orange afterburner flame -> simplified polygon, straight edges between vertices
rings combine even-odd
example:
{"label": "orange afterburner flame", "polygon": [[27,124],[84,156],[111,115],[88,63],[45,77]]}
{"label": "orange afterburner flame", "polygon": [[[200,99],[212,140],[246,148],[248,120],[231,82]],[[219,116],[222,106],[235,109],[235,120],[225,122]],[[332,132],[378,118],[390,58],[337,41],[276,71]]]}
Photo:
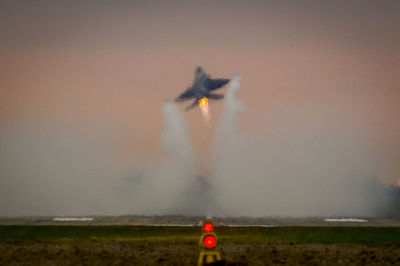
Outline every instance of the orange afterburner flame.
{"label": "orange afterburner flame", "polygon": [[207,106],[208,106],[208,98],[204,97],[202,99],[198,100],[198,104],[200,107]]}
{"label": "orange afterburner flame", "polygon": [[208,98],[204,97],[202,99],[198,100],[198,104],[202,112],[203,116],[207,122],[209,119],[209,111]]}

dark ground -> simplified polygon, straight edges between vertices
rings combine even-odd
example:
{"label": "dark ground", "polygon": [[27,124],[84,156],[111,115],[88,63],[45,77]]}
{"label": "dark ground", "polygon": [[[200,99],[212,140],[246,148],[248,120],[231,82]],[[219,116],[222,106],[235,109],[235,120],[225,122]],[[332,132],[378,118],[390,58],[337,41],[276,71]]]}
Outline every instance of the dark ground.
{"label": "dark ground", "polygon": [[[75,241],[59,243],[41,242],[22,243],[0,243],[0,265],[195,265],[198,257],[198,245],[191,241],[180,243],[140,242],[118,241],[84,242]],[[354,244],[290,244],[285,243],[255,244],[238,244],[231,243],[220,245],[221,257],[234,265],[275,265],[279,264],[294,265],[400,265],[400,245],[382,245],[374,246]]]}
{"label": "dark ground", "polygon": [[[196,265],[199,253],[198,241],[201,233],[200,227],[194,226],[186,227],[174,226],[43,226],[0,226],[0,265]],[[295,227],[290,226],[278,227],[233,227],[219,226],[215,229],[219,237],[219,246],[222,258],[232,265],[276,265],[280,264],[293,265],[400,265],[400,227],[342,227],[313,227],[309,226]]]}

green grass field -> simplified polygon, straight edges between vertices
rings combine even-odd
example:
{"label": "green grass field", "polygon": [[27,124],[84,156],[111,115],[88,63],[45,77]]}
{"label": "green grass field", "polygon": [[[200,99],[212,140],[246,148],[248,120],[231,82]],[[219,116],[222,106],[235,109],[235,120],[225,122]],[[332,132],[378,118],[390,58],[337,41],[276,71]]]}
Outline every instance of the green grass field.
{"label": "green grass field", "polygon": [[[46,225],[5,225],[0,227],[0,265],[161,265],[195,265],[199,255],[199,248],[198,243],[201,233],[201,227],[155,226],[100,226],[60,225],[56,226]],[[276,265],[280,264],[293,265],[367,265],[385,265],[400,264],[400,227],[230,227],[220,226],[215,228],[219,239],[219,248],[223,259],[230,265]]]}
{"label": "green grass field", "polygon": [[[216,232],[218,235],[221,243],[292,243],[296,244],[313,243],[331,244],[336,243],[352,243],[372,245],[385,244],[400,245],[400,228],[394,227],[272,227],[268,228],[262,227],[217,227]],[[0,242],[19,241],[48,241],[55,242],[78,241],[100,241],[104,240],[133,241],[170,241],[174,242],[185,241],[197,241],[201,233],[200,227],[151,226],[0,226]]]}

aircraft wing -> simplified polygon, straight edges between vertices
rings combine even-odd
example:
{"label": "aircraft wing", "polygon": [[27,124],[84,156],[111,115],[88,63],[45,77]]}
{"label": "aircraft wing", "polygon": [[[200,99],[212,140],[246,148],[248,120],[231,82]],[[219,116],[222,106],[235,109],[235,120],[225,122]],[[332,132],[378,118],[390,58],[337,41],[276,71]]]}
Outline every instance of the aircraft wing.
{"label": "aircraft wing", "polygon": [[207,89],[209,91],[215,90],[223,86],[229,82],[231,80],[227,79],[213,79],[207,78],[204,84],[204,85]]}
{"label": "aircraft wing", "polygon": [[210,99],[219,100],[224,98],[224,95],[223,94],[209,93],[208,93],[206,97]]}
{"label": "aircraft wing", "polygon": [[197,106],[198,104],[196,99],[192,104],[185,108],[185,111],[187,111]]}
{"label": "aircraft wing", "polygon": [[190,88],[187,89],[187,90],[178,96],[175,100],[176,101],[182,101],[187,100],[193,97],[194,97],[194,90]]}

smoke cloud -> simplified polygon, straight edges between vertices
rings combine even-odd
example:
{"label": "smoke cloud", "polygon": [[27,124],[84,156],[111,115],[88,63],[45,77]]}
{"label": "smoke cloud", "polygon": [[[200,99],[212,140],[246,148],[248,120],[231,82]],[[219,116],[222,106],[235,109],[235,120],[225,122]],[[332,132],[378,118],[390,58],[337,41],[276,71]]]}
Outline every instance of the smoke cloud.
{"label": "smoke cloud", "polygon": [[143,171],[142,183],[131,192],[132,205],[135,213],[153,215],[177,213],[181,213],[182,197],[188,185],[194,181],[194,156],[193,149],[186,127],[182,113],[173,102],[166,102],[163,107],[163,112],[165,124],[165,130],[161,138],[161,143],[168,153],[168,158],[164,161],[151,165],[148,169]]}
{"label": "smoke cloud", "polygon": [[221,116],[216,129],[210,165],[211,170],[209,176],[197,176],[194,165],[196,160],[183,116],[174,103],[170,102],[164,105],[165,131],[161,139],[170,157],[164,164],[158,165],[145,173],[143,180],[144,184],[135,191],[133,202],[140,202],[137,209],[140,213],[153,214],[167,213],[171,214],[234,216],[274,216],[278,215],[293,216],[368,216],[383,215],[393,193],[388,194],[386,189],[372,176],[374,172],[373,159],[368,156],[368,151],[356,143],[323,135],[321,140],[310,141],[305,137],[271,136],[272,141],[264,143],[252,142],[240,134],[236,126],[239,114],[245,110],[245,106],[236,98],[236,93],[240,89],[241,77],[235,76],[226,92]]}
{"label": "smoke cloud", "polygon": [[226,92],[222,113],[217,126],[210,158],[210,175],[198,176],[195,166],[196,158],[183,115],[174,102],[166,102],[162,108],[165,124],[165,128],[159,142],[166,152],[166,156],[154,160],[149,164],[137,169],[124,169],[118,165],[107,147],[104,136],[99,136],[96,129],[74,138],[65,129],[53,130],[46,128],[32,130],[33,126],[2,133],[0,141],[0,176],[0,212],[1,216],[24,215],[35,215],[142,214],[151,215],[174,214],[214,216],[352,216],[399,215],[394,209],[398,204],[398,192],[395,188],[385,189],[374,175],[376,168],[374,159],[363,145],[325,132],[314,134],[312,138],[301,130],[310,128],[305,125],[299,125],[300,130],[271,134],[266,142],[253,141],[241,135],[236,127],[239,114],[245,110],[244,106],[235,96],[240,87],[241,77],[235,76]]}
{"label": "smoke cloud", "polygon": [[124,169],[118,165],[110,150],[104,145],[110,136],[98,136],[99,129],[87,129],[72,133],[73,129],[62,127],[58,129],[35,126],[18,127],[3,133],[0,139],[0,215],[4,216],[27,215],[106,215],[139,214],[155,215],[177,213],[191,213],[191,209],[186,203],[192,199],[200,197],[197,187],[206,186],[203,180],[196,179],[194,173],[194,156],[193,149],[182,114],[173,102],[168,102],[163,105],[165,129],[160,139],[160,143],[167,153],[164,159],[156,159],[149,165],[145,165],[138,169]]}
{"label": "smoke cloud", "polygon": [[[235,98],[235,94],[240,87],[240,78],[235,76],[226,94],[223,112],[217,129],[215,146],[216,162],[212,177],[218,196],[219,213],[230,216],[266,216],[273,215],[306,216],[370,216],[377,215],[379,211],[387,202],[387,196],[383,187],[378,182],[376,178],[364,176],[373,172],[367,165],[372,165],[367,155],[360,156],[356,146],[343,142],[329,143],[330,139],[325,139],[326,143],[320,140],[311,141],[301,137],[284,138],[286,136],[271,136],[271,140],[264,143],[253,143],[238,134],[235,125],[239,112],[244,109],[243,104]],[[283,137],[285,141],[274,142]],[[293,139],[301,142],[292,143]]]}
{"label": "smoke cloud", "polygon": [[[297,215],[399,215],[400,141],[400,37],[398,33],[400,1],[334,1],[252,1],[252,5],[245,1],[90,1],[2,1],[0,11],[0,69],[0,216],[15,215],[163,214],[212,215]],[[210,120],[206,123],[197,108],[187,113],[173,103],[164,103],[166,98],[175,96],[191,82],[193,66],[201,62],[212,76],[224,78],[238,70],[243,78],[243,88],[238,77],[227,86],[224,100],[210,103]]]}

